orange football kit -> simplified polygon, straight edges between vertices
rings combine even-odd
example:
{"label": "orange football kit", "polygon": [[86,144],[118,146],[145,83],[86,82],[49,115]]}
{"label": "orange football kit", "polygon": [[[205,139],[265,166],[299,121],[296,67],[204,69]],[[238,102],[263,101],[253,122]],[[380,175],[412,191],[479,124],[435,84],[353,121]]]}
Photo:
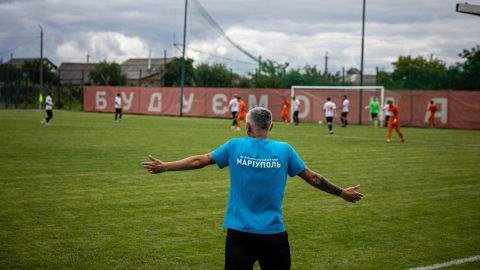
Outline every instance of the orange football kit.
{"label": "orange football kit", "polygon": [[431,104],[428,109],[430,112],[429,121],[429,125],[433,127],[435,127],[435,114],[437,110],[437,106],[435,104]]}
{"label": "orange football kit", "polygon": [[400,125],[398,117],[399,113],[399,109],[396,105],[390,104],[389,106],[389,110],[392,114],[390,117],[388,125],[387,138],[386,142],[389,143],[391,139],[392,135],[392,129],[395,128],[395,130],[398,134],[400,138],[401,142],[405,142],[403,134],[400,130]]}
{"label": "orange football kit", "polygon": [[239,103],[239,113],[237,119],[237,129],[241,128],[240,127],[240,121],[243,120],[245,121],[246,119],[247,111],[247,107],[244,101],[242,100],[240,100]]}
{"label": "orange football kit", "polygon": [[281,116],[285,123],[288,123],[289,111],[290,102],[288,100],[284,100],[282,103],[282,105]]}

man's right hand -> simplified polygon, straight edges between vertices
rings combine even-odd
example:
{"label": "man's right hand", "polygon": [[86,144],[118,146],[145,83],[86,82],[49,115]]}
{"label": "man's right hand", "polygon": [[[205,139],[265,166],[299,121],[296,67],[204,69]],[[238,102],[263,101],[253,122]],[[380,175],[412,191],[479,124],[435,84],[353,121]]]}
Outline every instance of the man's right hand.
{"label": "man's right hand", "polygon": [[360,184],[357,185],[352,187],[351,187],[343,189],[343,190],[340,196],[345,200],[350,202],[355,203],[363,198],[363,194],[356,191],[359,187],[360,189]]}

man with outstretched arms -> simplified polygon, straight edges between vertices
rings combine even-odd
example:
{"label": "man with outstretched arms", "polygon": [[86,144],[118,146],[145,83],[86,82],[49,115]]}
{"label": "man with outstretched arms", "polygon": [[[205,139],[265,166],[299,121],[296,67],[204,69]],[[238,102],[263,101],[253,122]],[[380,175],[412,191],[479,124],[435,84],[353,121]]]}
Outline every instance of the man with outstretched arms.
{"label": "man with outstretched arms", "polygon": [[262,269],[290,269],[291,262],[288,235],[283,223],[282,206],[287,176],[299,176],[311,185],[323,191],[340,197],[347,201],[355,203],[361,199],[363,195],[355,190],[361,186],[356,186],[343,189],[333,184],[324,177],[308,168],[293,148],[287,143],[267,139],[268,133],[273,128],[271,111],[261,107],[257,107],[250,110],[247,115],[246,124],[248,138],[236,138],[230,140],[212,152],[207,154],[192,156],[176,161],[164,162],[149,155],[150,162],[144,162],[143,167],[153,174],[171,171],[198,169],[215,163],[219,168],[230,167],[230,190],[224,224],[227,229],[225,252],[225,269],[252,269],[257,260]]}

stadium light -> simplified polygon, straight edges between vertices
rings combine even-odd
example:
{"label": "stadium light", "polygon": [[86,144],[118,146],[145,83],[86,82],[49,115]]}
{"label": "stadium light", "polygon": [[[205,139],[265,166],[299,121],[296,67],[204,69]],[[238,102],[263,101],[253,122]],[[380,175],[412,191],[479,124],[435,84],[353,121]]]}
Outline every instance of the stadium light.
{"label": "stadium light", "polygon": [[181,80],[180,85],[181,83],[180,100],[180,117],[184,116],[183,115],[183,97],[184,93],[185,77],[185,58],[186,38],[186,32],[187,18],[187,14],[188,0],[185,0],[185,5],[184,24],[183,43],[182,57],[181,74]]}
{"label": "stadium light", "polygon": [[[364,42],[365,22],[365,18],[366,0],[363,0],[363,6],[362,25],[362,30],[361,49],[361,58],[360,77],[360,86],[363,86],[363,80],[364,60]],[[363,99],[363,89],[361,89],[359,95],[360,102],[359,105],[359,125],[362,125],[362,119]]]}
{"label": "stadium light", "polygon": [[41,31],[40,34],[40,79],[39,77],[40,85],[40,93],[44,92],[43,91],[43,29],[40,24],[38,25]]}
{"label": "stadium light", "polygon": [[480,16],[480,5],[474,5],[466,3],[462,4],[463,3],[457,3],[456,6],[456,10],[457,12],[470,14]]}

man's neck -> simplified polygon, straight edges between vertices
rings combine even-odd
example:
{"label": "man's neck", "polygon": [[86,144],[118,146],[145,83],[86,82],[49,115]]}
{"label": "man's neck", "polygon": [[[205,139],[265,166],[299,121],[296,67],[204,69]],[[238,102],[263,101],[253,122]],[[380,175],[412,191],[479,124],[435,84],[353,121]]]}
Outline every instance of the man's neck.
{"label": "man's neck", "polygon": [[263,133],[259,134],[255,133],[248,133],[248,136],[252,138],[263,139],[267,139],[268,135],[268,133]]}

